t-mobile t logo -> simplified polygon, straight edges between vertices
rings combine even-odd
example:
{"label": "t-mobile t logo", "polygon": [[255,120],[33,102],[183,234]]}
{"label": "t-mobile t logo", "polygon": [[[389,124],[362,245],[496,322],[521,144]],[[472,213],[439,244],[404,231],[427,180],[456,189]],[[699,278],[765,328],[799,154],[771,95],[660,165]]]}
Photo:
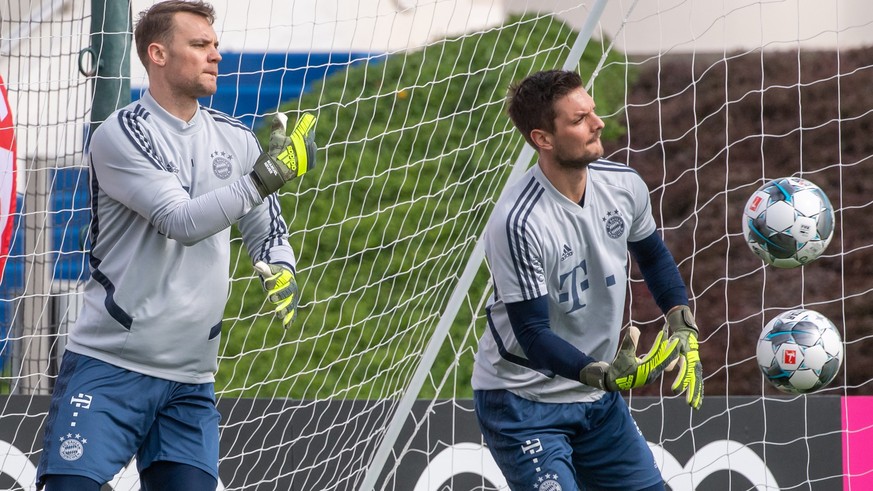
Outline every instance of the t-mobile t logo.
{"label": "t-mobile t logo", "polygon": [[533,439],[531,440],[527,440],[521,448],[524,454],[533,454],[541,452],[543,449],[539,439]]}
{"label": "t-mobile t logo", "polygon": [[76,396],[71,398],[70,404],[71,404],[78,408],[85,409],[89,409],[92,401],[92,396],[87,394],[80,393],[77,398]]}

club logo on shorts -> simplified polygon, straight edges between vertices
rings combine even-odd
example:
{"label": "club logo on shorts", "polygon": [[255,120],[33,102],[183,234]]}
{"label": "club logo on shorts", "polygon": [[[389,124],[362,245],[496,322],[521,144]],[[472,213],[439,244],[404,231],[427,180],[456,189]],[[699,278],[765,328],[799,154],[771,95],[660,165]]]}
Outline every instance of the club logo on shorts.
{"label": "club logo on shorts", "polygon": [[601,218],[605,224],[605,228],[607,233],[610,238],[616,239],[620,237],[624,234],[626,228],[624,219],[619,210],[616,209],[612,211],[608,211],[606,216]]}
{"label": "club logo on shorts", "polygon": [[232,170],[232,163],[233,155],[223,151],[215,151],[210,156],[212,159],[213,172],[219,179],[225,180],[230,177]]}
{"label": "club logo on shorts", "polygon": [[539,483],[534,486],[539,491],[562,491],[562,487],[556,479],[559,477],[557,475],[545,474],[545,476],[539,478]]}
{"label": "club logo on shorts", "polygon": [[83,438],[80,434],[74,434],[68,433],[68,434],[59,438],[60,442],[59,454],[65,461],[75,461],[82,457],[84,453],[84,446],[87,442],[87,439]]}

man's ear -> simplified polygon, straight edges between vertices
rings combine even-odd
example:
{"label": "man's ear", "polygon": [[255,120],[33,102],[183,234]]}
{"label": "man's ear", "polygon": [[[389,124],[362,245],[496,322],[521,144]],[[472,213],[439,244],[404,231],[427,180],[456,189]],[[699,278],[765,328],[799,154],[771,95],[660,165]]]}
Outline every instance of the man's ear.
{"label": "man's ear", "polygon": [[536,147],[539,149],[549,150],[553,148],[552,135],[544,130],[538,129],[533,129],[530,134],[531,139]]}
{"label": "man's ear", "polygon": [[156,43],[152,43],[148,46],[147,51],[148,57],[152,63],[158,66],[164,66],[166,62],[167,53],[165,48],[162,44]]}

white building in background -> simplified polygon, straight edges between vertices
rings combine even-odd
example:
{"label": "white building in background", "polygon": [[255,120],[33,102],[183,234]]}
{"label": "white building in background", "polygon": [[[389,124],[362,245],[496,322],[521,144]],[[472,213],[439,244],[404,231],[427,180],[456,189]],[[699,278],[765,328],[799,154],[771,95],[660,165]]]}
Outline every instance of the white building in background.
{"label": "white building in background", "polygon": [[[420,48],[436,40],[490,28],[501,24],[510,15],[528,11],[551,12],[576,29],[581,27],[595,1],[561,0],[274,0],[212,0],[218,15],[215,27],[224,50],[249,52],[326,52],[389,53]],[[747,0],[608,0],[595,37],[607,36],[615,40],[617,49],[633,55],[648,55],[658,53],[727,52],[760,48],[771,49],[831,49],[873,45],[873,3],[868,0],[838,0],[822,1],[800,0],[757,1]],[[132,63],[133,85],[143,85],[144,71],[138,63]],[[152,0],[132,0],[133,15],[156,2]]]}
{"label": "white building in background", "polygon": [[[212,0],[218,18],[215,25],[223,52],[260,54],[353,53],[382,54],[420,48],[436,40],[488,29],[501,24],[510,15],[527,11],[553,12],[572,27],[580,28],[596,0],[380,0]],[[873,44],[873,4],[868,0],[633,0],[609,0],[594,36],[614,39],[617,48],[633,55],[699,52],[727,52],[752,49],[844,49]],[[84,119],[90,105],[90,87],[77,69],[77,52],[87,46],[91,0],[0,0],[0,73],[6,81],[19,137],[19,170],[30,159],[49,160],[80,153]],[[144,70],[134,54],[131,59],[131,86],[144,87],[147,83]],[[133,18],[156,0],[130,0]],[[26,175],[17,180],[20,191],[27,182]],[[234,71],[229,62],[222,72]]]}

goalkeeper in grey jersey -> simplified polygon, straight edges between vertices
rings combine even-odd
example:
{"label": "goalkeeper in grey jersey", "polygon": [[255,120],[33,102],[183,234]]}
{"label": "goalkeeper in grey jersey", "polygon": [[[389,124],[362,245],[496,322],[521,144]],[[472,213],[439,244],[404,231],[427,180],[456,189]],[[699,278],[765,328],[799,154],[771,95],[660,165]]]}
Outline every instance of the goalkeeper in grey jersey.
{"label": "goalkeeper in grey jersey", "polygon": [[[485,441],[512,490],[543,490],[610,489],[632,491],[665,489],[653,456],[618,391],[636,388],[654,381],[677,360],[681,367],[673,387],[694,409],[701,405],[703,390],[702,367],[698,356],[697,328],[689,308],[685,287],[674,260],[656,231],[646,184],[629,166],[603,160],[600,134],[604,122],[596,115],[594,103],[576,72],[553,70],[533,74],[511,88],[508,112],[517,129],[539,153],[538,162],[498,200],[483,239],[495,292],[486,307],[487,327],[479,342],[472,379],[476,412]],[[651,351],[641,359],[636,356],[639,331],[631,325],[621,344],[619,338],[625,306],[628,251],[633,255],[655,300],[665,314],[667,327],[658,333]]]}
{"label": "goalkeeper in grey jersey", "polygon": [[141,14],[135,30],[137,52],[149,75],[149,89],[141,99],[113,113],[92,135],[89,154],[92,208],[90,278],[85,287],[83,309],[70,334],[54,392],[38,476],[39,487],[96,491],[136,455],[143,490],[215,490],[218,476],[218,420],[213,387],[223,314],[229,288],[230,226],[237,223],[249,254],[284,325],[294,320],[298,301],[294,257],[275,191],[314,165],[314,116],[304,114],[290,136],[285,134],[284,119],[279,117],[267,152],[263,152],[252,132],[232,117],[199,106],[198,98],[215,94],[220,59],[212,6],[204,2],[171,1],[156,4]]}

